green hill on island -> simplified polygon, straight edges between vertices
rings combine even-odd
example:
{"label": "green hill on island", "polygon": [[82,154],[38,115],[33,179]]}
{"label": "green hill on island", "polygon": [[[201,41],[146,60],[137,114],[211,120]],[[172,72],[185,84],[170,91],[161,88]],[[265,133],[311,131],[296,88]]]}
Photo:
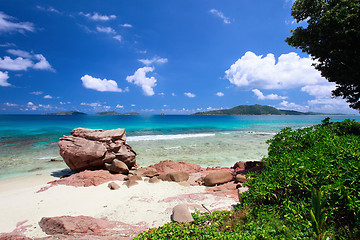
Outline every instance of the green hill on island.
{"label": "green hill on island", "polygon": [[217,110],[202,112],[198,112],[191,115],[322,115],[321,113],[317,113],[309,112],[306,113],[292,110],[280,110],[270,106],[255,104],[257,105],[241,105],[228,109]]}
{"label": "green hill on island", "polygon": [[114,111],[106,111],[104,112],[99,112],[94,115],[123,115],[121,113]]}
{"label": "green hill on island", "polygon": [[75,111],[64,111],[64,112],[48,113],[44,115],[87,115],[86,113]]}

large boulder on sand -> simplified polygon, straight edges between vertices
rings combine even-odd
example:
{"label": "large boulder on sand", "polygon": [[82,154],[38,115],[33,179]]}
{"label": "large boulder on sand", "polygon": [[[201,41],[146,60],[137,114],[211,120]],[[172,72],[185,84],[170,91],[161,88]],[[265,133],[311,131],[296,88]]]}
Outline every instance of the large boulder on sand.
{"label": "large boulder on sand", "polygon": [[221,184],[229,182],[233,179],[233,176],[231,172],[227,171],[216,171],[205,176],[204,180],[204,184],[207,186],[214,186],[218,184]]}
{"label": "large boulder on sand", "polygon": [[186,172],[174,172],[166,174],[164,180],[167,181],[180,182],[187,181],[189,178],[189,174]]}
{"label": "large boulder on sand", "polygon": [[109,221],[105,219],[98,219],[87,216],[75,216],[77,217],[69,216],[62,216],[60,217],[43,217],[39,223],[42,230],[48,235],[63,234],[85,233],[94,234],[103,231],[104,229],[113,228],[118,224],[114,221]]}
{"label": "large boulder on sand", "polygon": [[58,143],[60,150],[60,154],[63,158],[65,162],[70,168],[72,170],[77,172],[88,169],[91,170],[105,167],[105,163],[112,164],[115,159],[125,163],[129,170],[137,166],[135,151],[126,143],[126,134],[124,129],[105,130],[97,129],[76,128],[71,132],[71,136],[63,136]]}

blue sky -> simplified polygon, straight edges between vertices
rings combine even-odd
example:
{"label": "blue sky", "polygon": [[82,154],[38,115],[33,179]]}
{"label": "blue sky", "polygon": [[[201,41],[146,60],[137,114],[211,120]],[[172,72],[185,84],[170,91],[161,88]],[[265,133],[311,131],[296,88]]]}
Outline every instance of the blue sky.
{"label": "blue sky", "polygon": [[291,0],[171,0],[38,0],[0,1],[0,113],[17,113],[32,114],[70,110],[92,113],[103,111],[138,112],[145,114],[189,114],[194,112],[233,107],[242,104],[261,104],[283,109],[332,113],[356,113],[341,99],[332,99],[330,94],[335,85],[328,82],[311,66],[312,62],[309,56],[287,45],[284,40],[297,25],[290,16]]}

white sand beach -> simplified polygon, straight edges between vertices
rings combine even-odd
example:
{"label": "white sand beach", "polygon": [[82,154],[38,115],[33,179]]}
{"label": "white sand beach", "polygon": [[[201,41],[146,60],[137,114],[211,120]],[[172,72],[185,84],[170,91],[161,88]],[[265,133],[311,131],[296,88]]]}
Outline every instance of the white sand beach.
{"label": "white sand beach", "polygon": [[42,188],[46,186],[48,182],[59,178],[51,176],[51,172],[45,172],[7,179],[0,180],[0,233],[19,232],[31,238],[48,236],[42,230],[38,223],[42,217],[71,216],[77,216],[81,215],[99,218],[106,217],[108,220],[117,221],[132,225],[141,225],[146,228],[160,226],[171,221],[171,216],[172,208],[178,204],[183,203],[191,203],[204,204],[209,210],[220,209],[230,209],[232,204],[236,204],[236,201],[230,197],[225,196],[221,197],[206,193],[206,188],[203,186],[196,186],[186,187],[174,182],[160,182],[154,184],[139,180],[139,184],[129,188],[120,181],[115,181],[121,188],[117,190],[110,190],[107,183],[98,186],[82,187],[77,187],[62,185],[54,186],[42,192],[37,192]]}

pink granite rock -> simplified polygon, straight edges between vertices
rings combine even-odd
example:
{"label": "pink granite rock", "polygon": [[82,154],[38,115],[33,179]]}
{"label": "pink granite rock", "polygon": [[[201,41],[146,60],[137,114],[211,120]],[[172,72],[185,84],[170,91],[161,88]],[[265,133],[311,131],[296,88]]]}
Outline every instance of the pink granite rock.
{"label": "pink granite rock", "polygon": [[207,186],[214,186],[218,184],[221,184],[226,183],[232,181],[233,177],[232,173],[227,171],[216,171],[205,176],[204,180],[204,184]]}
{"label": "pink granite rock", "polygon": [[180,182],[187,181],[189,178],[189,173],[185,172],[181,172],[183,171],[179,172],[173,172],[166,174],[166,175],[164,179],[166,181]]}
{"label": "pink granite rock", "polygon": [[99,232],[104,229],[113,228],[116,226],[116,222],[112,221],[109,221],[105,219],[98,219],[87,216],[75,216],[77,217],[69,216],[63,216],[59,217],[44,217],[40,220],[39,224],[41,228],[45,233],[50,235],[59,234],[67,234],[65,235],[76,233],[91,233],[91,234]]}
{"label": "pink granite rock", "polygon": [[90,170],[104,168],[106,163],[112,163],[116,159],[126,164],[129,170],[137,166],[135,151],[126,143],[126,134],[124,129],[105,130],[97,129],[76,128],[71,132],[71,136],[63,136],[58,143],[60,150],[60,154],[63,158],[65,162],[70,168],[72,170],[77,172],[88,169]]}
{"label": "pink granite rock", "polygon": [[154,168],[155,168],[158,173],[161,174],[166,174],[172,172],[177,172],[181,171],[183,172],[192,173],[197,172],[201,170],[201,166],[200,166],[196,164],[188,163],[182,161],[178,161],[166,160],[153,165],[148,166]]}
{"label": "pink granite rock", "polygon": [[56,180],[47,183],[51,185],[49,185],[39,190],[38,192],[40,192],[44,191],[53,186],[60,185],[67,185],[71,186],[80,187],[97,186],[104,183],[117,180],[118,181],[122,181],[127,177],[126,175],[118,174],[111,174],[109,171],[105,170],[98,170],[94,171],[86,170],[85,171],[78,173]]}

